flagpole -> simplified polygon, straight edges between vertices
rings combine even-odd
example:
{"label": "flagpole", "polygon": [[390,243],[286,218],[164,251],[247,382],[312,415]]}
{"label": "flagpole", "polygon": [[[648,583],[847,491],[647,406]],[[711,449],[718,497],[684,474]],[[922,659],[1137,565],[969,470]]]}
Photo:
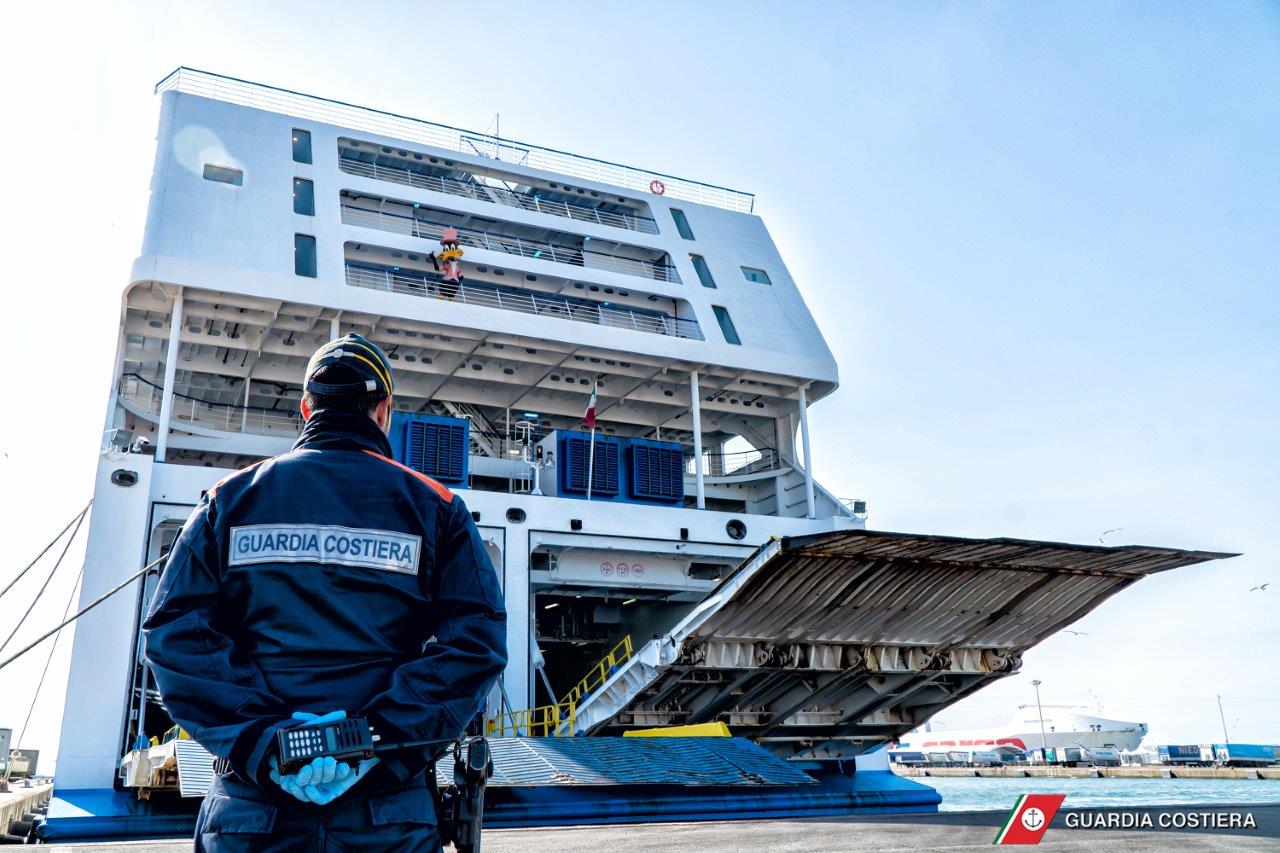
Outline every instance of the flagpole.
{"label": "flagpole", "polygon": [[592,494],[594,466],[594,444],[596,429],[593,425],[591,431],[589,454],[588,473],[588,479],[586,495],[586,500],[590,501]]}
{"label": "flagpole", "polygon": [[590,429],[590,441],[586,500],[590,501],[593,489],[594,465],[594,449],[596,429],[596,406],[598,383],[598,378],[593,384],[586,411],[584,413],[584,422]]}

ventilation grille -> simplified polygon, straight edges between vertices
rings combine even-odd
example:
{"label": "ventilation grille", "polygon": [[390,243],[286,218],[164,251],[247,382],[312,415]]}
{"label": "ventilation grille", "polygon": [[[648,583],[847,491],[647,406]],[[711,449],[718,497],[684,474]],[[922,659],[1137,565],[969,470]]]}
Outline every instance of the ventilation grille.
{"label": "ventilation grille", "polygon": [[[564,474],[562,492],[586,495],[588,484],[588,461],[591,455],[591,441],[589,437],[569,436],[564,438],[560,451],[560,464]],[[620,443],[616,440],[596,437],[594,455],[594,471],[591,484],[592,496],[612,497],[619,495],[620,453]]]}
{"label": "ventilation grille", "polygon": [[408,424],[406,433],[405,464],[415,470],[444,482],[460,483],[465,480],[468,445],[468,430],[465,421],[444,422],[426,421],[413,421]]}
{"label": "ventilation grille", "polygon": [[631,465],[630,470],[630,496],[637,499],[677,502],[684,500],[683,454],[679,445],[657,445],[633,443],[629,449]]}

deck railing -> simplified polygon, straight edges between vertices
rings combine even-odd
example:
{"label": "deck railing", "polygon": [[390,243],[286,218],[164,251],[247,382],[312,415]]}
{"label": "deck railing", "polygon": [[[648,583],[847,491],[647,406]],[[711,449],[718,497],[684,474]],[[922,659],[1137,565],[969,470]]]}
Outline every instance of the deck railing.
{"label": "deck railing", "polygon": [[754,194],[549,148],[374,109],[180,66],[155,85],[157,93],[175,91],[342,127],[361,130],[412,143],[419,143],[475,156],[490,158],[648,193],[661,189],[667,196],[741,212],[753,212]]}
{"label": "deck railing", "polygon": [[460,283],[444,282],[439,276],[412,274],[347,266],[346,279],[348,285],[505,310],[547,317],[703,341],[703,334],[697,322],[654,312],[647,312],[620,306],[610,306],[565,296],[510,289],[466,280]]}
{"label": "deck railing", "polygon": [[[455,227],[462,245],[530,258],[562,263],[584,268],[605,270],[667,282],[682,283],[675,267],[668,263],[646,261],[524,238],[492,235],[487,232],[468,228]],[[447,225],[410,216],[343,204],[341,210],[343,223],[411,236],[439,242]]]}
{"label": "deck railing", "polygon": [[[286,411],[207,402],[186,394],[175,392],[172,413],[172,427],[182,429],[183,423],[226,432],[288,437],[295,436],[302,431],[303,421],[300,413]],[[163,387],[137,374],[130,373],[122,377],[119,394],[120,399],[151,415],[159,415],[163,396]]]}
{"label": "deck railing", "polygon": [[354,175],[391,182],[483,202],[500,204],[533,212],[651,234],[659,233],[655,221],[647,217],[623,214],[514,192],[506,188],[421,173],[410,169],[385,166],[342,157],[339,161],[341,171]]}
{"label": "deck railing", "polygon": [[[735,476],[779,470],[782,462],[775,449],[767,447],[758,449],[725,453],[704,453],[704,474],[709,477],[718,476]],[[685,468],[687,476],[694,476],[695,472],[694,458],[691,452],[685,457]]]}

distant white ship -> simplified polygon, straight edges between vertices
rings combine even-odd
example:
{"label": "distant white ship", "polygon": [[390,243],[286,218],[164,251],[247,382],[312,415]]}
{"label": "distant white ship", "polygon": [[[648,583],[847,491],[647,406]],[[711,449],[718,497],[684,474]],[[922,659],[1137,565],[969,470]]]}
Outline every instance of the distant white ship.
{"label": "distant white ship", "polygon": [[1087,749],[1112,748],[1123,751],[1136,749],[1149,730],[1147,724],[1105,718],[1088,713],[1089,709],[1078,706],[1043,706],[1043,728],[1036,705],[1022,705],[1006,724],[995,728],[912,732],[899,741],[898,749],[922,751],[960,749],[1012,747],[1022,750],[1049,748],[1082,747]]}

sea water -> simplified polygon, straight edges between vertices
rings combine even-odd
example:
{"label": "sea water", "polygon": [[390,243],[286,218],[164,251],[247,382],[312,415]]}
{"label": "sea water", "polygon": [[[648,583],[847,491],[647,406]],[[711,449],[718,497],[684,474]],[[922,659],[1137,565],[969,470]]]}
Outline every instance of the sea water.
{"label": "sea water", "polygon": [[1009,810],[1020,795],[1030,793],[1066,793],[1065,807],[1136,807],[1162,805],[1249,804],[1280,803],[1280,780],[1204,779],[1044,778],[910,777],[914,781],[935,788],[942,796],[941,811]]}

